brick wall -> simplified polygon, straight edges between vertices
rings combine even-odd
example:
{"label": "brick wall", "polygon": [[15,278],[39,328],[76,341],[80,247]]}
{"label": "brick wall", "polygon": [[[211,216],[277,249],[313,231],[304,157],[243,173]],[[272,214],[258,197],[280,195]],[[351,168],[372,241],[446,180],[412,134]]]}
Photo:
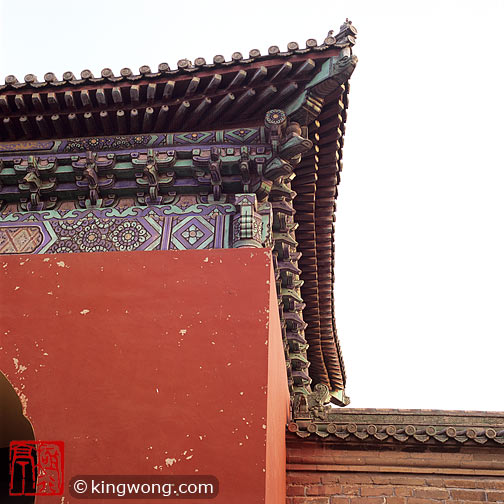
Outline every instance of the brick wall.
{"label": "brick wall", "polygon": [[300,439],[289,435],[287,447],[287,504],[416,504],[439,503],[504,502],[504,447],[498,445],[490,446],[404,446],[397,442],[386,445],[375,443],[350,444],[329,442],[323,439],[313,441]]}

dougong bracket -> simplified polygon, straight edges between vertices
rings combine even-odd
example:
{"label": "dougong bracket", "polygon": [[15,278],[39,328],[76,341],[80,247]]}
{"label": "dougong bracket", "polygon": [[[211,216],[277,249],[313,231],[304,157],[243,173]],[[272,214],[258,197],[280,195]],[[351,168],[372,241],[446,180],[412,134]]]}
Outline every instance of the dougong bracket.
{"label": "dougong bracket", "polygon": [[[56,196],[50,197],[45,204],[42,200],[42,193],[47,193],[55,189],[56,185],[56,181],[54,177],[50,177],[43,181],[39,167],[39,160],[31,154],[24,160],[16,160],[15,165],[15,172],[25,172],[24,176],[19,182],[18,186],[20,192],[24,192],[29,191],[30,195],[29,201],[25,198],[21,198],[22,207],[29,211],[37,211],[52,206],[56,200]],[[43,165],[46,167],[50,164],[46,161]]]}
{"label": "dougong bracket", "polygon": [[[146,178],[149,188],[149,194],[145,202],[148,204],[160,204],[162,199],[159,195],[159,176],[156,158],[152,149],[149,149],[147,153],[147,161],[144,165],[142,175]],[[136,182],[139,182],[138,178]]]}
{"label": "dougong bracket", "polygon": [[250,163],[248,149],[246,146],[242,146],[240,155],[241,157],[240,165],[239,166],[242,177],[242,181],[243,189],[244,193],[248,193],[252,191],[250,191],[251,178],[250,167]]}
{"label": "dougong bracket", "polygon": [[216,147],[212,147],[211,150],[209,167],[210,171],[210,178],[212,190],[214,201],[219,201],[221,197],[222,191],[222,184],[221,165],[222,163],[220,159],[219,149]]}
{"label": "dougong bracket", "polygon": [[41,201],[41,194],[42,182],[38,175],[36,171],[30,171],[24,176],[23,180],[24,184],[22,182],[20,185],[20,190],[24,190],[27,184],[30,194],[30,201],[27,207],[30,210],[40,210],[44,207]]}
{"label": "dougong bracket", "polygon": [[95,156],[92,152],[88,151],[86,154],[86,165],[83,171],[83,175],[86,180],[88,184],[89,194],[89,199],[92,206],[96,205],[98,201],[99,196],[99,192],[98,177],[96,169]]}
{"label": "dougong bracket", "polygon": [[143,192],[138,194],[138,200],[140,204],[163,204],[163,198],[162,193],[166,194],[175,181],[175,173],[172,168],[175,162],[176,156],[174,151],[155,151],[149,148],[146,153],[132,153],[131,158],[132,163],[135,168],[138,166],[139,170],[135,170],[136,184],[142,188]]}

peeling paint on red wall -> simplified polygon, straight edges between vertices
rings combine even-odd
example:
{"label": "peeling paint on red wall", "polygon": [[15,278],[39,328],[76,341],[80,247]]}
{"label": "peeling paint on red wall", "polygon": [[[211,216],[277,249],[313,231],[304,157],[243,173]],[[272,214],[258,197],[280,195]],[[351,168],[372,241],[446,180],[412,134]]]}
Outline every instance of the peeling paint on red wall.
{"label": "peeling paint on red wall", "polygon": [[[220,494],[213,502],[267,502],[266,497],[266,439],[272,451],[285,450],[284,437],[288,395],[278,316],[275,288],[269,251],[253,249],[236,250],[129,252],[0,257],[1,284],[0,315],[0,367],[19,395],[25,415],[33,425],[36,439],[65,441],[65,481],[78,474],[212,474],[220,480]],[[270,495],[280,495],[285,488],[285,464],[268,481]],[[43,503],[58,502],[62,499],[46,497]],[[281,436],[267,436],[267,430],[279,432]]]}

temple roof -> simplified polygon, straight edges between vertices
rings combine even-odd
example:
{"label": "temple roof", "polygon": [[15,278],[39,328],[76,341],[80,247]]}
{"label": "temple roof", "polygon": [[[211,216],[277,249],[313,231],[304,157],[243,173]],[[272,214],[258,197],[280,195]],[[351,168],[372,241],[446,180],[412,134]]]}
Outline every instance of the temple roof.
{"label": "temple roof", "polygon": [[111,82],[115,83],[127,81],[134,82],[144,79],[155,79],[163,75],[173,76],[203,70],[212,70],[224,68],[240,63],[247,64],[265,61],[277,58],[290,60],[293,55],[315,54],[333,47],[346,47],[354,44],[357,31],[350,22],[346,22],[342,30],[333,37],[332,30],[320,45],[315,39],[307,39],[304,49],[296,42],[288,42],[286,51],[282,51],[278,46],[270,46],[267,54],[261,54],[258,49],[250,49],[248,58],[244,58],[241,52],[233,52],[230,60],[226,61],[224,55],[214,55],[212,63],[207,63],[205,58],[197,57],[193,62],[187,59],[178,60],[176,69],[170,69],[168,63],[159,63],[157,72],[153,72],[149,66],[144,65],[139,68],[139,73],[135,74],[130,68],[121,68],[120,75],[115,76],[110,68],[103,68],[100,75],[95,77],[91,71],[87,69],[81,70],[80,79],[70,71],[64,72],[61,81],[53,72],[47,72],[40,83],[34,74],[27,74],[24,78],[24,82],[19,82],[15,75],[8,75],[5,79],[5,84],[0,86],[0,91],[11,89],[19,90],[29,88],[37,89],[50,88],[56,89],[68,83],[75,86],[85,83],[102,83]]}
{"label": "temple roof", "polygon": [[504,445],[504,414],[499,412],[456,411],[444,410],[356,409],[333,409],[325,407],[317,412],[313,409],[310,415],[299,415],[289,426],[289,431],[302,438],[324,439],[329,442],[361,444],[366,443],[370,444],[441,445],[465,445],[482,446],[490,444]]}
{"label": "temple roof", "polygon": [[0,138],[9,140],[48,138],[67,136],[88,136],[163,131],[189,131],[197,125],[198,129],[223,127],[234,123],[236,117],[250,121],[263,116],[266,110],[276,108],[289,102],[304,91],[304,85],[310,82],[328,58],[350,48],[354,44],[356,31],[352,24],[345,24],[336,36],[328,36],[320,46],[313,38],[306,41],[306,48],[301,49],[296,42],[289,43],[285,52],[274,46],[270,47],[267,55],[261,55],[257,49],[251,50],[248,59],[236,51],[229,62],[221,55],[215,56],[213,63],[207,64],[203,58],[196,58],[193,63],[186,59],[179,60],[177,69],[171,70],[166,63],[160,63],[157,73],[146,66],[141,66],[137,75],[128,68],[123,68],[117,77],[109,68],[102,69],[100,76],[95,77],[90,70],[83,70],[79,79],[71,72],[65,72],[61,81],[51,72],[46,73],[43,81],[39,82],[34,74],[25,75],[25,82],[19,82],[15,76],[9,75],[0,89],[0,109],[1,113]]}
{"label": "temple roof", "polygon": [[[160,64],[156,73],[144,65],[137,75],[125,67],[116,77],[110,69],[105,69],[96,77],[87,69],[77,78],[70,72],[65,72],[61,81],[52,73],[45,74],[43,82],[29,73],[22,82],[9,75],[0,91],[0,200],[11,184],[17,185],[16,171],[24,173],[33,161],[27,154],[41,156],[36,163],[54,163],[56,144],[61,139],[78,150],[107,150],[109,145],[134,145],[136,149],[156,147],[155,139],[165,134],[164,145],[176,143],[177,134],[191,131],[226,130],[239,127],[262,127],[267,110],[282,109],[291,123],[302,129],[302,136],[309,141],[300,161],[297,151],[290,151],[290,155],[297,157],[291,189],[281,189],[295,209],[297,251],[302,252],[298,262],[302,282],[300,303],[304,303],[303,318],[307,325],[305,332],[308,343],[309,379],[328,386],[334,402],[344,406],[348,401],[344,392],[346,378],[334,317],[334,223],[335,202],[342,164],[341,160],[349,89],[348,81],[358,60],[352,54],[356,30],[347,20],[336,35],[329,35],[320,46],[313,38],[308,40],[304,49],[292,41],[285,52],[273,45],[264,56],[257,50],[250,51],[249,58],[235,52],[229,62],[219,55],[208,65],[203,58],[179,60],[177,69],[171,70],[166,63]],[[50,149],[47,140],[57,141]],[[64,169],[68,179],[72,168]],[[305,370],[297,370],[300,376],[306,374]]]}

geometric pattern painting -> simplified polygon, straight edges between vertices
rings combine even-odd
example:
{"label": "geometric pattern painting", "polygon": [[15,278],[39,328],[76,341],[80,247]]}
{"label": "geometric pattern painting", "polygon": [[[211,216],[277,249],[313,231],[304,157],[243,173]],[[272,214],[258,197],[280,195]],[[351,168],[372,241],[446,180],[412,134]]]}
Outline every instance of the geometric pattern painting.
{"label": "geometric pattern painting", "polygon": [[222,248],[230,248],[230,226],[232,215],[237,211],[232,204],[203,204],[199,203],[182,208],[175,205],[165,205],[142,207],[91,209],[74,209],[63,211],[17,212],[0,216],[0,254],[58,253],[148,250],[176,250]]}
{"label": "geometric pattern painting", "polygon": [[44,250],[46,253],[114,251],[148,250],[157,247],[160,239],[160,226],[151,218],[130,219],[126,218],[97,218],[89,212],[86,217],[79,219],[62,219],[49,221],[57,239],[52,245]]}
{"label": "geometric pattern painting", "polygon": [[[206,248],[213,243],[214,237],[218,232],[215,225],[209,220],[202,218],[188,217],[175,217],[172,222],[171,233],[170,249],[184,250],[194,248]],[[217,219],[216,224],[220,223]]]}
{"label": "geometric pattern painting", "polygon": [[41,243],[43,239],[43,236],[39,228],[35,226],[26,226],[22,227],[0,227],[0,254],[13,254],[32,253]]}

